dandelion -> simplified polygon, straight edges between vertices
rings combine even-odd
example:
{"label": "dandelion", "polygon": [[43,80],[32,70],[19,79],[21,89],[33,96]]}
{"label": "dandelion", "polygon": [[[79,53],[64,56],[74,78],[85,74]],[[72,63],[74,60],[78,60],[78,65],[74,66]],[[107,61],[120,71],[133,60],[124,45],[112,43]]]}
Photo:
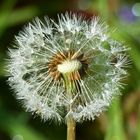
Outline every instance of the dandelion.
{"label": "dandelion", "polygon": [[74,131],[76,122],[81,122],[85,120],[94,120],[96,116],[97,116],[109,106],[114,96],[120,94],[120,90],[123,86],[121,80],[125,77],[127,73],[125,69],[129,63],[125,52],[128,50],[124,45],[110,37],[109,34],[108,26],[98,18],[94,17],[91,20],[87,21],[81,16],[74,14],[67,14],[58,16],[58,23],[46,17],[44,23],[37,18],[33,22],[28,24],[15,38],[16,42],[13,49],[9,49],[9,55],[10,57],[8,66],[9,78],[8,80],[11,87],[15,90],[17,99],[23,100],[23,106],[29,111],[35,114],[40,115],[43,120],[47,120],[52,119],[59,122],[65,121],[68,126],[68,133],[67,140],[75,140],[75,133]]}

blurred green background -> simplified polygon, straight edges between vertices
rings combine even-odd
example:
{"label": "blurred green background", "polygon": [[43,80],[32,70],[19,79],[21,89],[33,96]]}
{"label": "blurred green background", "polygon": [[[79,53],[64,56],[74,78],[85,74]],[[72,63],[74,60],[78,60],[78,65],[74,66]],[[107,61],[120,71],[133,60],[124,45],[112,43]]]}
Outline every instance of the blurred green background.
{"label": "blurred green background", "polygon": [[131,48],[129,52],[132,62],[131,66],[128,70],[129,74],[128,78],[124,81],[127,85],[125,87],[122,91],[122,96],[114,100],[112,104],[107,112],[103,113],[93,122],[88,121],[77,125],[77,140],[140,140],[140,72],[140,0],[131,1],[133,0],[38,0],[0,0],[0,140],[66,140],[66,124],[56,124],[52,122],[42,122],[39,117],[32,116],[32,114],[25,112],[20,103],[15,99],[14,95],[14,91],[11,90],[6,82],[7,78],[4,72],[4,62],[7,57],[7,52],[8,48],[13,44],[14,38],[23,27],[23,25],[28,23],[33,18],[37,16],[41,18],[46,15],[52,18],[56,18],[58,13],[63,13],[66,11],[74,11],[80,13],[84,13],[88,18],[95,14],[103,17],[107,21],[111,28],[117,31],[111,35],[116,39],[123,41],[127,46]]}

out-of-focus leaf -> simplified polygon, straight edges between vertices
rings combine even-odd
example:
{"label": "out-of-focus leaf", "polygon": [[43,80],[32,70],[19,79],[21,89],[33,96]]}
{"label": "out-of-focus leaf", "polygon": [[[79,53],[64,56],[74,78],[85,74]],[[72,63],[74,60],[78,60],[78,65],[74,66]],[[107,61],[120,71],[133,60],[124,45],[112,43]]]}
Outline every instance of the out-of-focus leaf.
{"label": "out-of-focus leaf", "polygon": [[125,133],[123,129],[123,124],[121,108],[120,103],[120,99],[118,98],[119,99],[115,99],[110,109],[109,108],[108,116],[109,120],[108,129],[106,133],[105,140],[126,140],[125,137]]}
{"label": "out-of-focus leaf", "polygon": [[20,116],[14,117],[8,117],[8,114],[3,112],[4,113],[0,115],[1,119],[0,120],[0,128],[2,128],[8,133],[12,140],[13,137],[20,137],[24,139],[25,140],[49,140],[48,138],[44,138],[46,137],[44,136],[40,133],[36,131],[32,128],[31,127],[27,122],[27,117],[23,114],[22,113],[20,118]]}
{"label": "out-of-focus leaf", "polygon": [[33,6],[29,6],[27,7],[13,11],[9,16],[9,19],[8,26],[12,26],[25,21],[28,19],[30,19],[37,15],[38,14],[38,10],[37,7]]}
{"label": "out-of-focus leaf", "polygon": [[0,52],[0,77],[5,75],[4,65],[4,61],[3,56]]}
{"label": "out-of-focus leaf", "polygon": [[6,28],[7,26],[7,24],[9,21],[8,17],[10,14],[12,10],[15,5],[17,0],[4,0],[6,1],[2,1],[4,2],[0,7],[0,37]]}
{"label": "out-of-focus leaf", "polygon": [[0,5],[0,12],[1,10],[0,15],[4,13],[6,13],[12,10],[15,5],[17,1],[18,0],[5,0],[2,2],[4,3]]}
{"label": "out-of-focus leaf", "polygon": [[16,24],[26,21],[28,19],[32,18],[38,14],[38,8],[35,6],[30,6],[26,7],[22,8],[23,9],[12,10],[12,7],[6,11],[1,12],[0,17],[0,36],[1,36],[7,27],[16,25]]}
{"label": "out-of-focus leaf", "polygon": [[26,140],[49,140],[43,136],[36,131],[31,128],[32,127],[27,126],[27,124],[16,123],[14,122],[12,123],[11,123],[8,129],[11,136],[12,137],[17,136],[15,135],[20,135],[21,136]]}
{"label": "out-of-focus leaf", "polygon": [[[124,29],[123,29],[125,32],[127,32],[127,34],[129,34],[132,35],[133,37],[135,37],[135,38],[139,38],[140,35],[140,21],[129,24],[125,24],[125,23],[124,24],[121,24],[122,28],[124,27]],[[139,42],[140,42],[140,39]],[[125,30],[124,29],[125,29]],[[132,41],[133,42],[133,41]]]}
{"label": "out-of-focus leaf", "polygon": [[138,114],[138,122],[137,133],[137,137],[136,135],[137,139],[135,140],[140,140],[140,131],[139,133],[140,129],[140,107],[139,105]]}
{"label": "out-of-focus leaf", "polygon": [[133,47],[131,51],[131,58],[132,58],[135,65],[138,71],[140,72],[140,62],[139,64],[140,60],[140,50],[135,46],[131,46]]}
{"label": "out-of-focus leaf", "polygon": [[107,18],[109,15],[108,2],[104,0],[97,0],[99,1],[95,3],[97,3],[96,8],[97,6],[98,11],[101,11],[102,16]]}

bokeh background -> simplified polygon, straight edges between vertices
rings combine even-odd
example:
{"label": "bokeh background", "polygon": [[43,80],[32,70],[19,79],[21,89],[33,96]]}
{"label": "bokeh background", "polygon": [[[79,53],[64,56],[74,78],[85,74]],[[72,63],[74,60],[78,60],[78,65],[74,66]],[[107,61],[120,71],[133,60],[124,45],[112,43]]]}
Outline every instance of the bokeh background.
{"label": "bokeh background", "polygon": [[13,91],[12,92],[6,82],[7,78],[4,71],[5,60],[7,57],[7,52],[8,48],[13,44],[14,38],[23,27],[23,25],[27,23],[37,16],[41,18],[46,15],[50,17],[55,19],[58,13],[63,13],[66,11],[71,11],[85,14],[87,18],[89,18],[94,15],[98,15],[103,17],[108,23],[111,28],[117,30],[111,34],[116,39],[122,41],[131,49],[129,53],[132,64],[128,70],[129,74],[128,78],[124,81],[126,84],[125,89],[122,90],[122,96],[114,100],[108,111],[102,114],[92,122],[88,121],[77,125],[77,140],[140,140],[140,0],[131,1],[133,0],[0,0],[0,140],[66,140],[66,124],[56,124],[52,122],[42,122],[39,117],[34,117],[29,113],[25,112],[20,103],[15,99]]}

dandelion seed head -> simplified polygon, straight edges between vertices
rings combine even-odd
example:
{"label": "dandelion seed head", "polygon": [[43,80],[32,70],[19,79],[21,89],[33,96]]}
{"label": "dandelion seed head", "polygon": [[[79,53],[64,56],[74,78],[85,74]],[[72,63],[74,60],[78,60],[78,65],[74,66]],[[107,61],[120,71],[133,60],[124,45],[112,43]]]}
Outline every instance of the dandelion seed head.
{"label": "dandelion seed head", "polygon": [[94,17],[90,20],[86,21],[83,16],[70,13],[58,15],[58,23],[45,16],[45,22],[40,21],[37,17],[33,22],[28,24],[15,38],[15,44],[14,49],[9,49],[9,61],[7,68],[9,75],[8,81],[11,87],[15,91],[17,99],[22,100],[26,110],[38,115],[40,115],[43,120],[53,119],[59,122],[66,120],[69,115],[73,117],[75,121],[94,120],[95,116],[99,116],[102,111],[106,110],[115,96],[120,94],[120,90],[123,86],[121,80],[126,77],[127,73],[126,69],[129,65],[130,62],[126,54],[128,48],[121,43],[111,38],[108,33],[109,31],[108,25],[99,18]]}

